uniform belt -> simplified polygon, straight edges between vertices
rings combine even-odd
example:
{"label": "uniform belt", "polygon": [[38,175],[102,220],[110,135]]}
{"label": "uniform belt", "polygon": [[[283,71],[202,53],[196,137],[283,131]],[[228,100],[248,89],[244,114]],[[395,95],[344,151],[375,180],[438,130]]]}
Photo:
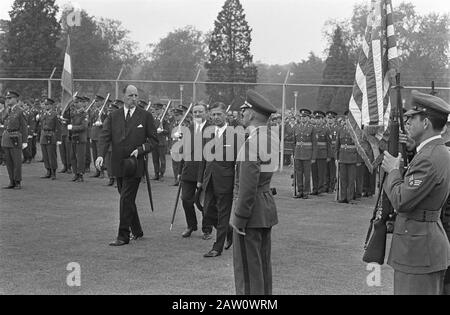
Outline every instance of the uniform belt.
{"label": "uniform belt", "polygon": [[343,148],[346,149],[355,149],[356,147],[356,145],[349,145],[345,144],[340,146]]}
{"label": "uniform belt", "polygon": [[19,129],[7,129],[8,132],[15,132],[19,131]]}
{"label": "uniform belt", "polygon": [[326,142],[317,142],[318,145],[325,145],[328,143]]}
{"label": "uniform belt", "polygon": [[296,145],[302,145],[309,146],[313,144],[310,142],[305,142],[299,141],[301,142],[296,142]]}
{"label": "uniform belt", "polygon": [[54,132],[54,129],[44,129],[44,131],[49,132]]}
{"label": "uniform belt", "polygon": [[410,219],[421,222],[437,222],[441,219],[440,218],[441,211],[418,210],[411,213],[399,213],[398,215],[405,218]]}

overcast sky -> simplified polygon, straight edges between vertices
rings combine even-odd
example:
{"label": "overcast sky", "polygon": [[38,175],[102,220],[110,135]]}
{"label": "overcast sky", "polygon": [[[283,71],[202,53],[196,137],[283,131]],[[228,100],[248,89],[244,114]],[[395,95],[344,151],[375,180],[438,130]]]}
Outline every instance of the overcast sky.
{"label": "overcast sky", "polygon": [[[308,53],[312,51],[321,56],[326,44],[322,34],[325,21],[329,19],[341,19],[351,17],[354,4],[371,1],[350,0],[241,0],[249,25],[253,29],[251,50],[254,56],[254,61],[259,61],[271,64],[286,64],[290,62],[298,62],[307,57]],[[174,29],[190,25],[204,32],[212,30],[215,18],[226,0],[79,0],[75,1],[57,0],[56,2],[61,6],[67,3],[72,3],[86,11],[91,15],[121,20],[124,26],[131,31],[131,40],[138,41],[142,50],[149,43],[154,43]],[[410,0],[416,7],[416,11],[421,14],[433,12],[450,13],[449,0]],[[8,13],[14,0],[0,0],[0,19],[9,19]],[[394,7],[402,1],[393,0]]]}

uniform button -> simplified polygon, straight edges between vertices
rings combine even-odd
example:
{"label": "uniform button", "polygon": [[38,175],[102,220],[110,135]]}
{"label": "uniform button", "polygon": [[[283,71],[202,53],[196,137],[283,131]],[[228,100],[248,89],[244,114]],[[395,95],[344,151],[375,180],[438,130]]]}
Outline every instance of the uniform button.
{"label": "uniform button", "polygon": [[405,230],[405,233],[408,233],[408,230]]}

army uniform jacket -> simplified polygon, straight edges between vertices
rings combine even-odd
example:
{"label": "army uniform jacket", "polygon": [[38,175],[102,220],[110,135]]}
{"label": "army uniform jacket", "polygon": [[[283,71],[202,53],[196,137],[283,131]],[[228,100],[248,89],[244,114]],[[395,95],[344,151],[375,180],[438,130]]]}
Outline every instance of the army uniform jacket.
{"label": "army uniform jacket", "polygon": [[395,222],[393,237],[388,262],[394,269],[405,273],[416,274],[425,274],[445,270],[450,264],[450,244],[440,219],[441,211],[445,204],[450,190],[450,153],[444,145],[444,141],[440,138],[427,143],[416,155],[407,170],[403,179],[399,170],[394,170],[389,173],[384,184],[384,189],[398,215]]}
{"label": "army uniform jacket", "polygon": [[0,119],[0,124],[4,125],[4,130],[3,132],[1,146],[7,148],[12,148],[16,147],[21,149],[22,143],[27,143],[28,132],[27,123],[23,112],[18,105],[14,105],[12,109],[5,108]]}
{"label": "army uniform jacket", "polygon": [[315,128],[310,124],[297,124],[294,128],[294,139],[295,149],[294,158],[300,160],[315,160],[317,155],[317,139],[315,133]]}
{"label": "army uniform jacket", "polygon": [[328,152],[328,158],[333,159],[335,158],[336,146],[336,142],[337,136],[339,129],[340,129],[338,125],[334,124],[330,125],[327,125],[328,131],[329,133],[330,149]]}
{"label": "army uniform jacket", "polygon": [[86,143],[87,142],[88,130],[88,118],[86,114],[87,113],[79,113],[74,115],[71,117],[72,131],[71,129],[72,135],[72,142],[76,144],[82,143]]}
{"label": "army uniform jacket", "polygon": [[331,150],[331,143],[329,131],[327,127],[325,126],[319,126],[315,127],[315,135],[317,143],[317,154],[316,159],[326,159],[329,157],[329,153]]}
{"label": "army uniform jacket", "polygon": [[335,159],[344,164],[356,164],[358,155],[357,151],[356,146],[346,126],[342,127],[344,128],[339,129],[336,139]]}
{"label": "army uniform jacket", "polygon": [[295,125],[293,126],[289,125],[291,124],[286,124],[285,127],[285,131],[284,148],[285,154],[292,154],[294,151],[295,146],[294,143],[294,131]]}
{"label": "army uniform jacket", "polygon": [[90,126],[91,124],[90,133],[90,139],[96,141],[98,141],[100,137],[103,128],[103,124],[107,116],[107,114],[103,112],[100,118],[100,123],[101,121],[102,125],[96,126],[95,123],[97,122],[98,118],[98,112],[100,111],[94,111],[92,115],[90,117]]}
{"label": "army uniform jacket", "polygon": [[[261,141],[258,128],[251,132],[248,138],[242,146],[238,154],[236,168],[234,194],[235,199],[231,216],[233,222],[238,229],[253,228],[270,228],[278,223],[278,219],[275,202],[272,194],[270,190],[270,184],[273,173],[277,168],[272,166],[268,156],[261,156],[259,152],[251,154],[249,150],[258,146],[255,144],[249,144],[254,141]],[[250,156],[257,156],[251,160]],[[270,137],[266,133],[261,134]],[[274,138],[270,141],[277,141]]]}
{"label": "army uniform jacket", "polygon": [[61,124],[56,114],[57,113],[44,113],[41,117],[41,131],[40,144],[50,144],[54,145],[59,141],[61,141]]}
{"label": "army uniform jacket", "polygon": [[163,120],[163,121],[164,122],[157,127],[162,127],[163,131],[159,133],[157,133],[158,142],[158,146],[162,147],[166,146],[167,148],[168,144],[168,136],[170,133],[170,126],[168,121],[167,120]]}

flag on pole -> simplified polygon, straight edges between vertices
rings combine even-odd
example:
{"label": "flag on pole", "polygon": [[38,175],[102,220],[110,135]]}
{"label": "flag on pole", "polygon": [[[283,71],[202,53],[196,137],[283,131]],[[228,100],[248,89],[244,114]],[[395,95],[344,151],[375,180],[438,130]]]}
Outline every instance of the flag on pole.
{"label": "flag on pole", "polygon": [[61,103],[62,109],[62,113],[64,113],[67,107],[73,98],[73,85],[72,70],[72,66],[70,50],[70,38],[68,35],[67,44],[64,60],[64,64],[63,68],[61,81],[62,91],[62,99]]}
{"label": "flag on pole", "polygon": [[[371,9],[367,21],[367,25],[360,52],[355,77],[352,96],[349,103],[348,123],[350,128],[352,137],[356,144],[358,151],[371,173],[374,167],[372,164],[379,154],[379,144],[382,139],[387,139],[389,131],[388,125],[390,120],[391,106],[389,91],[398,68],[398,56],[396,40],[394,29],[393,12],[391,0],[371,0]],[[361,146],[362,141],[367,141],[370,145]]]}

